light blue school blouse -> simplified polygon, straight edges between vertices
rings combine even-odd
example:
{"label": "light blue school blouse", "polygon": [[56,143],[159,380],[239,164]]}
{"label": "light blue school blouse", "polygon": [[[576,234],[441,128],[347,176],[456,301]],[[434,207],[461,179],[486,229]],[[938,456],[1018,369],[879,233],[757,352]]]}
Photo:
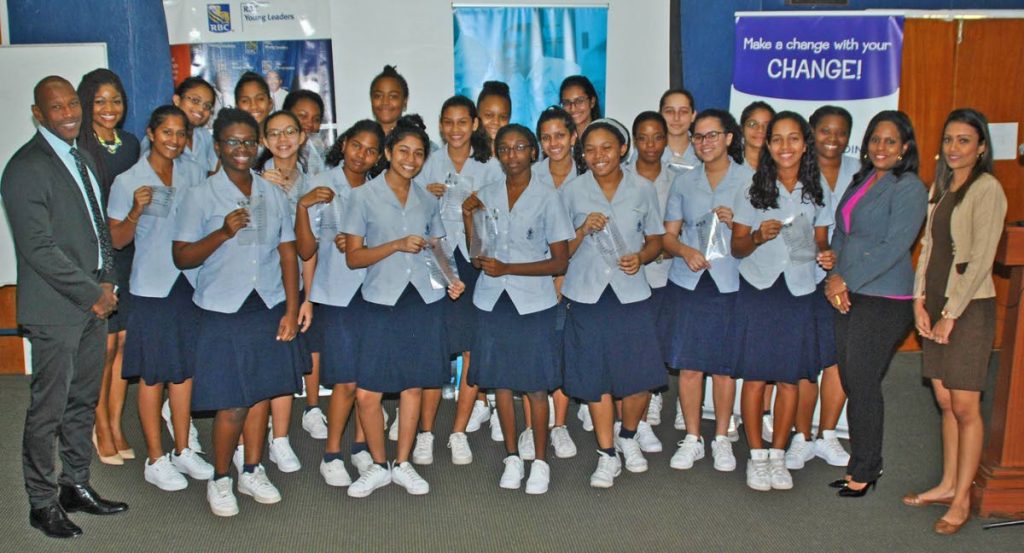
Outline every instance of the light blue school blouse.
{"label": "light blue school blouse", "polygon": [[[699,248],[699,234],[695,223],[715,208],[723,206],[732,208],[737,192],[750,184],[753,174],[748,166],[731,160],[726,174],[714,189],[710,186],[703,164],[678,176],[672,184],[665,216],[666,221],[683,221],[680,241],[691,248]],[[731,255],[711,262],[710,273],[719,291],[723,293],[737,292],[739,284],[738,260]],[[669,278],[674,284],[693,291],[706,269],[695,272],[690,269],[683,258],[675,257],[672,261]],[[726,241],[731,240],[731,229],[725,228]]]}
{"label": "light blue school blouse", "polygon": [[[295,240],[287,198],[278,187],[253,174],[251,194],[262,196],[267,212],[266,244],[241,245],[237,234],[214,251],[199,268],[194,299],[195,304],[206,310],[227,313],[235,313],[254,289],[270,309],[285,299],[278,249],[279,244]],[[203,185],[195,186],[187,192],[178,212],[175,241],[195,242],[222,228],[226,215],[238,208],[238,203],[247,199],[222,170],[207,178]]]}
{"label": "light blue school blouse", "polygon": [[[621,233],[628,251],[634,253],[641,251],[646,235],[659,235],[664,233],[660,207],[653,187],[640,181],[632,172],[623,171],[623,177],[611,202],[607,199],[590,171],[558,189],[574,227],[579,228],[590,213],[599,212],[611,216]],[[601,256],[592,236],[584,238],[570,260],[562,291],[565,296],[575,301],[592,304],[597,302],[605,288],[610,285],[621,303],[633,303],[650,297],[651,292],[642,267],[636,274],[627,275],[618,268],[611,269]]]}
{"label": "light blue school blouse", "polygon": [[550,159],[546,158],[535,162],[532,166],[532,179],[536,179],[540,182],[544,182],[554,188],[559,189],[577,178],[574,164],[574,169],[567,175],[561,185],[556,187],[550,169]]}
{"label": "light blue school blouse", "polygon": [[[475,192],[490,182],[499,181],[504,182],[504,175],[500,165],[495,157],[491,157],[486,163],[482,163],[470,157],[465,162],[461,173],[457,172],[446,147],[443,146],[436,151],[431,153],[419,174],[414,180],[415,184],[424,189],[428,184],[439,183],[444,183],[449,173],[456,173],[465,178],[471,179],[470,190]],[[469,259],[469,253],[466,245],[464,225],[460,215],[457,219],[443,220],[444,230],[462,252],[465,258]],[[431,194],[434,202],[440,205],[440,200]]]}
{"label": "light blue school blouse", "polygon": [[[648,180],[637,172],[634,164],[629,166],[626,170],[634,173],[640,182],[652,185],[656,193],[660,210],[659,213],[663,220],[671,187],[675,178],[680,174],[678,170],[664,161],[658,176],[653,182]],[[651,288],[661,288],[667,285],[671,263],[663,259],[657,259],[645,265],[644,272]]]}
{"label": "light blue school blouse", "polygon": [[[830,188],[824,175],[821,176],[821,182],[822,188],[827,192],[831,190],[832,203],[830,205],[833,216],[833,222],[829,225],[828,234],[829,243],[831,244],[832,239],[835,228],[835,222],[836,218],[835,214],[839,201],[843,196],[851,184],[854,176],[861,167],[857,159],[849,156],[842,156],[841,161],[834,191]],[[816,282],[819,282],[826,277],[826,272],[820,266],[816,266]]]}
{"label": "light blue school blouse", "polygon": [[[550,259],[549,244],[575,238],[575,230],[556,190],[548,183],[532,179],[510,211],[506,183],[498,182],[487,185],[478,192],[478,197],[485,207],[499,210],[499,246],[495,258],[506,263],[528,263]],[[474,305],[485,311],[491,311],[503,291],[507,293],[521,316],[553,307],[558,302],[553,280],[550,276],[533,276],[507,275],[500,277],[491,277],[481,271],[477,280],[473,298]]]}
{"label": "light blue school blouse", "polygon": [[[328,206],[324,204],[316,204],[307,210],[313,234],[318,239],[317,264],[310,290],[310,300],[317,303],[335,306],[347,307],[366,277],[367,268],[350,269],[347,264],[345,254],[339,252],[334,243],[335,236],[320,236],[319,222]],[[344,173],[341,165],[313,177],[310,181],[310,189],[322,186],[330,188],[336,193],[332,202],[340,202],[343,210],[351,200],[351,194],[353,190]]]}
{"label": "light blue school blouse", "polygon": [[[792,264],[781,232],[777,237],[761,244],[748,256],[740,260],[739,272],[748,283],[758,289],[768,289],[783,273],[790,293],[795,296],[806,295],[815,291],[815,270],[817,263],[813,261],[797,264]],[[751,205],[749,194],[751,183],[739,190],[734,203],[734,222],[749,226],[753,231],[758,229],[762,221],[773,219],[782,221],[792,215],[804,214],[812,223],[813,227],[826,227],[833,223],[833,212],[831,196],[827,188],[823,192],[823,207],[802,199],[803,184],[798,182],[792,193],[788,192],[783,184],[777,181],[776,185],[779,191],[778,208],[764,210],[756,209]]]}
{"label": "light blue school blouse", "polygon": [[[702,163],[696,154],[692,141],[681,155],[677,155],[667,146],[663,152],[661,160],[663,164],[669,164],[676,170],[682,172],[696,167]],[[638,153],[635,147],[633,147],[628,158],[629,165],[633,165],[638,157]]]}
{"label": "light blue school blouse", "polygon": [[[191,188],[202,185],[206,180],[206,171],[196,164],[179,158],[173,162],[172,185],[174,193],[170,210],[166,217],[159,217],[145,213],[139,216],[134,235],[135,250],[130,278],[130,290],[133,295],[154,298],[166,298],[182,271],[194,288],[198,269],[180,271],[173,265],[172,246],[176,231],[176,215],[186,194]],[[146,158],[142,159],[126,171],[115,178],[111,188],[107,211],[108,217],[124,221],[132,209],[135,191],[144,186],[165,187]]]}
{"label": "light blue school blouse", "polygon": [[[194,163],[204,171],[204,176],[216,168],[218,161],[213,143],[212,131],[207,127],[193,128],[192,144],[184,148],[179,158]],[[140,160],[145,160],[148,156],[152,145],[148,138],[142,138],[140,142]]]}
{"label": "light blue school blouse", "polygon": [[[288,200],[291,225],[294,225],[295,215],[298,203],[302,196],[312,189],[306,172],[302,171],[301,164],[297,166],[298,172],[297,180],[286,193],[282,190]],[[275,169],[274,159],[272,158],[265,163],[264,170]]]}
{"label": "light blue school blouse", "polygon": [[[411,235],[439,238],[445,236],[437,199],[421,186],[411,185],[405,206],[401,205],[385,180],[385,172],[351,192],[344,214],[342,232],[356,236],[362,236],[366,247],[373,247]],[[444,297],[446,293],[444,289],[435,289],[431,286],[428,268],[419,255],[397,251],[368,267],[362,287],[363,298],[369,302],[391,306],[395,305],[407,285],[411,283],[416,289],[425,303],[432,303]]]}

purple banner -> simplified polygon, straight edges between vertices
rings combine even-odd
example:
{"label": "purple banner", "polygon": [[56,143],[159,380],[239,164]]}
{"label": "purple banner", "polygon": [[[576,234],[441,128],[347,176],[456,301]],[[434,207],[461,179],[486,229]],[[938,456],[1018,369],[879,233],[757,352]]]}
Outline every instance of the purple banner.
{"label": "purple banner", "polygon": [[826,101],[867,99],[887,96],[896,92],[900,84],[903,20],[901,16],[857,16],[803,16],[737,17],[733,83],[735,89],[750,95],[771,98]]}

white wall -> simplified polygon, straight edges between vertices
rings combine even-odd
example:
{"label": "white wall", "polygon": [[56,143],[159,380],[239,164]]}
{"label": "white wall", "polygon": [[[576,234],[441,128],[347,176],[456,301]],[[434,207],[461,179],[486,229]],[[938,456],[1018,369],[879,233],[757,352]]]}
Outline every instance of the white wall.
{"label": "white wall", "polygon": [[[334,43],[334,68],[337,103],[341,130],[361,118],[370,117],[369,82],[387,64],[396,65],[410,85],[409,112],[422,114],[433,136],[441,104],[453,94],[454,87],[452,2],[443,0],[364,0],[332,3],[332,32]],[[542,2],[482,0],[471,5],[608,6],[608,58],[605,114],[618,119],[628,126],[638,112],[657,108],[657,102],[669,83],[669,57],[670,3],[665,0],[610,0],[603,2],[580,0],[558,0]]]}

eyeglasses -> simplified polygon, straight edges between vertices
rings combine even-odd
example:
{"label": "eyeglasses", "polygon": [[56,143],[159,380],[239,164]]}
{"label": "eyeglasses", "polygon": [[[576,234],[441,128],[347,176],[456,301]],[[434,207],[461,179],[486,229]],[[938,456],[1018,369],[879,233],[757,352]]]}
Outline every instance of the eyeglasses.
{"label": "eyeglasses", "polygon": [[691,134],[691,141],[696,144],[700,144],[705,142],[710,143],[708,144],[717,142],[719,138],[725,134],[724,132],[720,131],[712,131],[702,134]]}
{"label": "eyeglasses", "polygon": [[743,125],[749,129],[757,129],[766,130],[768,125],[767,123],[762,123],[754,119],[750,119]]}
{"label": "eyeglasses", "polygon": [[209,111],[213,109],[213,104],[209,102],[205,102],[201,99],[195,96],[185,95],[184,98],[191,104],[196,107],[199,107],[205,111]]}
{"label": "eyeglasses", "polygon": [[293,126],[289,126],[282,130],[274,129],[266,132],[266,138],[272,140],[276,140],[284,136],[290,138],[295,136],[299,133],[299,129]]}
{"label": "eyeglasses", "polygon": [[246,148],[256,148],[258,145],[258,140],[253,139],[247,140],[241,140],[234,138],[231,138],[223,140],[219,140],[220,143],[225,145],[233,149],[243,146]]}
{"label": "eyeglasses", "polygon": [[505,146],[498,146],[496,149],[496,153],[500,156],[506,155],[510,154],[513,150],[518,153],[524,152],[532,148],[531,144],[523,143],[518,143],[511,147]]}
{"label": "eyeglasses", "polygon": [[561,101],[561,105],[564,109],[568,110],[574,108],[581,108],[586,107],[590,100],[587,96],[581,96],[574,99],[564,99]]}

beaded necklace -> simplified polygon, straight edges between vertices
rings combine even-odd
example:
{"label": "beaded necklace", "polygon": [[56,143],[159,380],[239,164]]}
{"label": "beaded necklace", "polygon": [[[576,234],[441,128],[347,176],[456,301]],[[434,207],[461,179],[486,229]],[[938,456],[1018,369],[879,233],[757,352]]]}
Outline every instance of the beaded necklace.
{"label": "beaded necklace", "polygon": [[115,129],[114,134],[114,140],[111,142],[107,142],[105,141],[95,133],[94,134],[99,144],[104,148],[112,155],[114,155],[122,145],[122,141],[119,135]]}

